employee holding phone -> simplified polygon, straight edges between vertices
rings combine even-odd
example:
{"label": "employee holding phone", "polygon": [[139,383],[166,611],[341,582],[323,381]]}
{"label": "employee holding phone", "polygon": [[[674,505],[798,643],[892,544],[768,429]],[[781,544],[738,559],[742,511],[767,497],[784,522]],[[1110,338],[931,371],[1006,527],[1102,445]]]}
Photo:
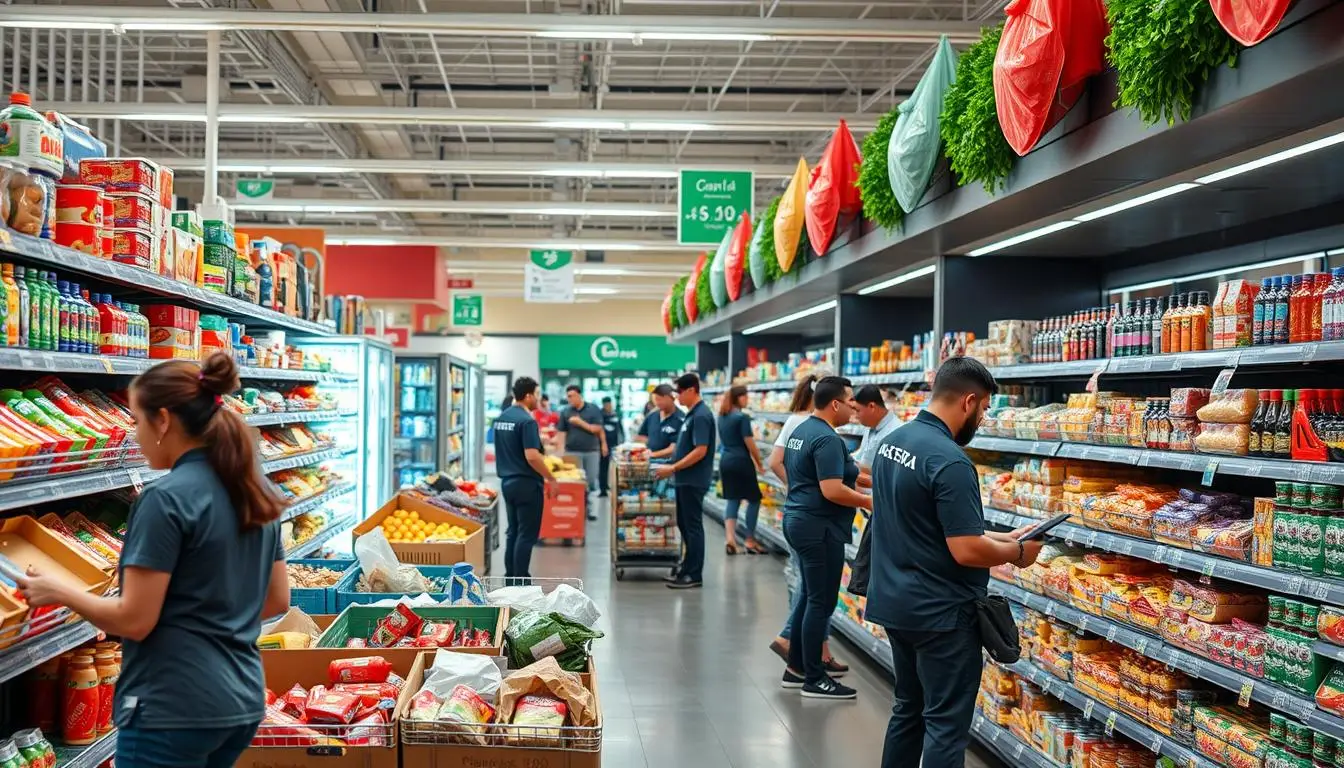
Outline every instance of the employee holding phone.
{"label": "employee holding phone", "polygon": [[1042,542],[1017,540],[1025,528],[1010,534],[985,531],[976,470],[962,448],[973,438],[997,386],[990,372],[975,359],[958,357],[946,361],[936,372],[930,404],[911,422],[887,436],[878,447],[872,468],[871,573],[865,618],[885,627],[892,647],[895,677],[895,699],[884,748],[882,768],[920,768],[948,768],[963,768],[982,665],[976,601],[986,595],[989,568],[1002,564],[1030,565],[1038,556]]}

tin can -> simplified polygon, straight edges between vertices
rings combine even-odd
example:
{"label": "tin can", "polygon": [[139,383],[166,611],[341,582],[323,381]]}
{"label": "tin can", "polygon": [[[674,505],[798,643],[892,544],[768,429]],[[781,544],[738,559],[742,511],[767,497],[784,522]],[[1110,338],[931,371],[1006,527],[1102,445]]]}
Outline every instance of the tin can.
{"label": "tin can", "polygon": [[1295,482],[1291,484],[1291,502],[1293,507],[1299,509],[1305,509],[1309,508],[1310,500],[1310,485],[1306,483],[1299,483]]}
{"label": "tin can", "polygon": [[98,187],[82,185],[58,185],[56,189],[56,219],[58,223],[64,222],[84,224],[100,228],[104,225],[104,210],[103,193]]}
{"label": "tin can", "polygon": [[102,257],[102,240],[100,228],[92,224],[81,222],[59,221],[55,224],[54,240],[56,244],[77,250],[92,256]]}

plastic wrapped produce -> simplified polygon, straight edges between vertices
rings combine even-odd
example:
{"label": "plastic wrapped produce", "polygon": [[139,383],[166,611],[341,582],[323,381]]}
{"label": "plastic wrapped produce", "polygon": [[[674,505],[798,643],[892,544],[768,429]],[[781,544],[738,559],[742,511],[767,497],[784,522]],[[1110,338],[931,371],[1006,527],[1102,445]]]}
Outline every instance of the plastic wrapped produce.
{"label": "plastic wrapped produce", "polygon": [[1194,441],[1196,450],[1203,453],[1243,456],[1247,455],[1249,451],[1250,427],[1246,424],[1204,423]]}
{"label": "plastic wrapped produce", "polygon": [[1201,422],[1219,424],[1249,424],[1255,413],[1259,400],[1258,389],[1227,389],[1221,395],[1211,396],[1209,402],[1197,410],[1196,414]]}
{"label": "plastic wrapped produce", "polygon": [[1212,522],[1196,526],[1190,532],[1191,543],[1196,550],[1235,559],[1249,561],[1254,531],[1254,524],[1252,520],[1243,520],[1220,518]]}

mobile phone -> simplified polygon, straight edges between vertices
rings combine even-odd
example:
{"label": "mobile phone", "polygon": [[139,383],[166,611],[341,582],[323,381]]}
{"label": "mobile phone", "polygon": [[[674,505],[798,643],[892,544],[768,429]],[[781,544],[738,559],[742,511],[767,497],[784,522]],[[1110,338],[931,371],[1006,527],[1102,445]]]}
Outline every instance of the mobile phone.
{"label": "mobile phone", "polygon": [[1062,513],[1034,525],[1018,537],[1018,541],[1028,541],[1038,539],[1044,537],[1049,531],[1068,520],[1071,515],[1068,513]]}

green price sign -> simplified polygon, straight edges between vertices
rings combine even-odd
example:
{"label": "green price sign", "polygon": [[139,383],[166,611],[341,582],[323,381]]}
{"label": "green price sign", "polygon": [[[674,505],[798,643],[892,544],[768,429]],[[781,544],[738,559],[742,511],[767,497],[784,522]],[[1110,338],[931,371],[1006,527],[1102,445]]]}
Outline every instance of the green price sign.
{"label": "green price sign", "polygon": [[682,169],[679,176],[678,199],[678,243],[683,244],[697,244],[716,245],[722,241],[726,232],[736,225],[742,214],[754,209],[754,179],[751,171],[707,171]]}
{"label": "green price sign", "polygon": [[459,326],[480,327],[483,323],[483,296],[479,294],[467,294],[453,293],[452,298],[452,326]]}
{"label": "green price sign", "polygon": [[237,180],[237,195],[240,200],[270,200],[273,196],[275,183],[273,179],[255,178],[242,178]]}

